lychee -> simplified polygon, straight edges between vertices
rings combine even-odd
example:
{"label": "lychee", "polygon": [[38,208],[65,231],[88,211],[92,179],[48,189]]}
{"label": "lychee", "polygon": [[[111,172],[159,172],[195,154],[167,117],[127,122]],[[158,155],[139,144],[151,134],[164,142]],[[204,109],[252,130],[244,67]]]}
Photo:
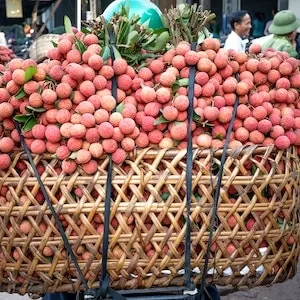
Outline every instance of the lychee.
{"label": "lychee", "polygon": [[278,149],[283,150],[288,148],[291,144],[290,140],[286,135],[282,135],[278,137],[275,140],[275,145]]}

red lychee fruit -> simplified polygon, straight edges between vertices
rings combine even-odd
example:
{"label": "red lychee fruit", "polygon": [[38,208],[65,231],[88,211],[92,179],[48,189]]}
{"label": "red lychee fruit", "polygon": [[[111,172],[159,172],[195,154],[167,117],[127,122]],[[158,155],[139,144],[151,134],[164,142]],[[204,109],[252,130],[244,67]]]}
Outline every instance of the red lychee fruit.
{"label": "red lychee fruit", "polygon": [[252,112],[252,115],[255,119],[260,120],[264,119],[266,118],[268,114],[266,109],[262,106],[258,106],[254,108]]}
{"label": "red lychee fruit", "polygon": [[197,145],[200,147],[207,149],[211,147],[212,141],[212,137],[210,135],[203,133],[205,134],[200,134],[197,138]]}
{"label": "red lychee fruit", "polygon": [[216,107],[206,106],[208,107],[205,107],[203,111],[204,117],[206,120],[210,121],[214,121],[218,118],[219,114],[219,109]]}
{"label": "red lychee fruit", "polygon": [[290,80],[286,78],[283,77],[283,78],[278,79],[276,83],[275,87],[278,89],[282,88],[287,90],[288,89],[290,88]]}
{"label": "red lychee fruit", "polygon": [[127,118],[125,118],[121,120],[119,124],[120,131],[125,135],[131,134],[133,132],[136,125],[135,121],[133,119]]}
{"label": "red lychee fruit", "polygon": [[283,127],[280,125],[276,125],[272,127],[270,135],[273,139],[275,139],[280,136],[284,135],[285,132]]}
{"label": "red lychee fruit", "polygon": [[235,139],[241,142],[246,142],[248,140],[249,136],[249,132],[245,127],[241,127],[237,129],[234,134]]}
{"label": "red lychee fruit", "polygon": [[79,88],[80,93],[83,95],[87,98],[95,94],[96,90],[94,85],[92,81],[86,80],[82,82],[81,81]]}
{"label": "red lychee fruit", "polygon": [[244,121],[243,126],[250,132],[257,129],[258,123],[257,119],[253,118],[255,117],[249,116],[251,117],[247,117]]}
{"label": "red lychee fruit", "polygon": [[265,138],[264,134],[257,130],[256,130],[249,132],[249,141],[253,143],[254,144],[258,145],[262,144]]}
{"label": "red lychee fruit", "polygon": [[117,164],[120,164],[124,162],[127,156],[127,155],[124,149],[120,148],[119,148],[114,152],[112,154],[112,161]]}
{"label": "red lychee fruit", "polygon": [[257,130],[264,134],[266,134],[271,131],[272,125],[271,121],[264,119],[259,121],[257,126]]}
{"label": "red lychee fruit", "polygon": [[256,43],[252,43],[249,48],[249,50],[248,50],[250,54],[256,54],[256,55],[262,52],[262,48],[260,44]]}
{"label": "red lychee fruit", "polygon": [[286,76],[291,75],[292,71],[293,71],[293,67],[292,66],[289,62],[285,61],[283,62],[279,65],[278,70],[279,71],[281,75]]}
{"label": "red lychee fruit", "polygon": [[275,140],[275,147],[276,147],[281,150],[287,149],[291,144],[290,140],[286,135],[282,135],[278,137]]}
{"label": "red lychee fruit", "polygon": [[149,67],[153,74],[158,74],[162,73],[164,69],[164,65],[163,61],[158,59],[156,59],[152,60],[149,64]]}
{"label": "red lychee fruit", "polygon": [[60,129],[55,125],[47,125],[46,128],[45,132],[45,136],[48,141],[52,143],[56,143],[60,141],[61,139]]}
{"label": "red lychee fruit", "polygon": [[221,107],[219,111],[218,120],[219,121],[224,124],[230,122],[231,118],[232,118],[232,114],[233,108],[229,106],[224,106],[226,107]]}
{"label": "red lychee fruit", "polygon": [[75,49],[71,49],[66,55],[66,58],[69,63],[77,63],[77,64],[81,63],[82,58],[81,57],[81,52],[79,50]]}
{"label": "red lychee fruit", "polygon": [[237,117],[243,120],[249,117],[250,115],[251,117],[251,111],[248,106],[244,104],[240,104],[239,106],[238,104],[237,111]]}
{"label": "red lychee fruit", "polygon": [[281,119],[280,124],[285,130],[288,130],[293,128],[295,123],[295,120],[293,116],[289,114],[284,114],[286,115],[283,115]]}
{"label": "red lychee fruit", "polygon": [[90,154],[89,150],[84,149],[80,149],[80,151],[79,149],[76,155],[76,162],[79,164],[83,164],[89,162],[91,159],[91,152]]}
{"label": "red lychee fruit", "polygon": [[114,60],[113,65],[113,70],[117,76],[118,75],[125,74],[127,71],[128,64],[126,60],[122,58],[118,58]]}
{"label": "red lychee fruit", "polygon": [[224,53],[217,53],[214,59],[214,63],[218,69],[222,69],[225,68],[229,61],[228,55],[227,55]]}
{"label": "red lychee fruit", "polygon": [[195,82],[201,86],[203,86],[209,81],[209,77],[207,73],[205,72],[197,72],[195,78]]}
{"label": "red lychee fruit", "polygon": [[175,140],[182,140],[186,138],[187,134],[187,127],[186,123],[181,122],[183,123],[173,124],[175,125],[171,127],[170,131],[171,137]]}

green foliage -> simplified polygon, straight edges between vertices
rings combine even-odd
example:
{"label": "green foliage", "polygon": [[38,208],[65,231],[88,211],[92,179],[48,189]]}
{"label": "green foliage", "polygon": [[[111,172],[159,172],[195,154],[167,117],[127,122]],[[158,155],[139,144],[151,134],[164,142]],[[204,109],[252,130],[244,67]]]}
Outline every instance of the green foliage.
{"label": "green foliage", "polygon": [[129,5],[127,4],[121,6],[120,12],[114,14],[111,20],[108,22],[101,16],[94,20],[84,23],[85,27],[85,30],[98,36],[102,49],[103,49],[101,54],[106,61],[111,55],[109,45],[112,44],[114,49],[114,53],[115,57],[124,57],[130,65],[138,65],[146,59],[150,57],[157,57],[157,54],[165,49],[170,38],[169,32],[167,28],[156,30],[149,28],[149,21],[145,22],[141,24],[140,21],[141,20],[140,16],[134,14],[129,17]]}
{"label": "green foliage", "polygon": [[195,42],[201,44],[205,38],[209,37],[210,33],[206,27],[211,20],[215,19],[216,15],[207,10],[202,10],[201,6],[197,4],[190,5],[186,4],[181,4],[174,8],[173,7],[165,11],[164,16],[164,23],[166,23],[170,33],[171,38],[170,39],[172,44],[176,46],[180,41]]}
{"label": "green foliage", "polygon": [[14,117],[14,120],[18,122],[23,124],[22,127],[23,131],[27,132],[27,131],[31,130],[33,126],[37,124],[37,119],[33,113],[29,113],[29,114],[22,115],[18,115]]}
{"label": "green foliage", "polygon": [[27,82],[32,79],[32,78],[37,72],[37,68],[33,66],[29,66],[25,71],[25,81]]}
{"label": "green foliage", "polygon": [[38,117],[37,114],[45,111],[45,108],[42,107],[38,108],[33,107],[28,105],[25,108],[28,113],[23,115],[16,115],[14,118],[14,120],[20,123],[22,123],[22,130],[26,132],[31,130],[33,126],[37,124]]}

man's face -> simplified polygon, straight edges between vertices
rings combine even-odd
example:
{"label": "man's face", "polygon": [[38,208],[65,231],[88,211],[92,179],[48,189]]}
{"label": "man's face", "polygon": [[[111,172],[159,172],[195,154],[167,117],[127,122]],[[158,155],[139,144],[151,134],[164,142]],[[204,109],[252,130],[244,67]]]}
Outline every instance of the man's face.
{"label": "man's face", "polygon": [[241,19],[243,20],[239,23],[235,23],[235,32],[241,37],[245,36],[249,36],[250,31],[252,26],[251,25],[251,19],[249,15],[247,14]]}

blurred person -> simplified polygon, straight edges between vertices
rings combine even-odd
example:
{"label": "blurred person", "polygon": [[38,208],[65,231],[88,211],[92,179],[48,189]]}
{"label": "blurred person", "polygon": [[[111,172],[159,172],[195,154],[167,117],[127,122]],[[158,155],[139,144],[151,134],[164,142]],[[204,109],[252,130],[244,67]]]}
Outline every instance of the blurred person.
{"label": "blurred person", "polygon": [[31,26],[29,24],[25,24],[23,29],[24,31],[25,37],[31,37],[33,31],[32,30]]}
{"label": "blurred person", "polygon": [[278,10],[274,9],[272,11],[272,19],[267,22],[265,26],[264,33],[265,37],[266,36],[270,34],[269,29],[270,26],[276,13],[278,12],[276,11]]}
{"label": "blurred person", "polygon": [[257,12],[254,14],[254,18],[252,24],[252,34],[253,38],[258,38],[263,36],[264,34],[265,22],[265,18],[263,13],[261,12]]}
{"label": "blurred person", "polygon": [[284,51],[288,53],[292,57],[298,57],[298,54],[296,50],[296,38],[297,30],[300,26],[300,22],[292,11],[284,10],[277,13],[274,17],[273,21],[270,26],[269,30],[272,36],[262,44],[262,51],[271,48],[280,51]]}
{"label": "blurred person", "polygon": [[220,39],[220,27],[216,20],[217,19],[213,19],[210,23],[209,26],[209,30],[212,34],[212,37],[215,38]]}
{"label": "blurred person", "polygon": [[296,50],[298,54],[298,57],[300,57],[300,26],[297,30],[295,41],[296,41]]}
{"label": "blurred person", "polygon": [[247,37],[248,37],[252,26],[251,25],[251,18],[248,13],[248,12],[244,10],[239,10],[241,11],[234,12],[231,16],[230,20],[230,24],[232,29],[231,33],[228,36],[225,42],[224,48],[227,49],[231,49],[242,52],[245,52],[246,48],[246,44],[247,45],[249,41]]}
{"label": "blurred person", "polygon": [[5,35],[5,33],[1,31],[0,32],[0,46],[6,46],[7,48],[7,41]]}

